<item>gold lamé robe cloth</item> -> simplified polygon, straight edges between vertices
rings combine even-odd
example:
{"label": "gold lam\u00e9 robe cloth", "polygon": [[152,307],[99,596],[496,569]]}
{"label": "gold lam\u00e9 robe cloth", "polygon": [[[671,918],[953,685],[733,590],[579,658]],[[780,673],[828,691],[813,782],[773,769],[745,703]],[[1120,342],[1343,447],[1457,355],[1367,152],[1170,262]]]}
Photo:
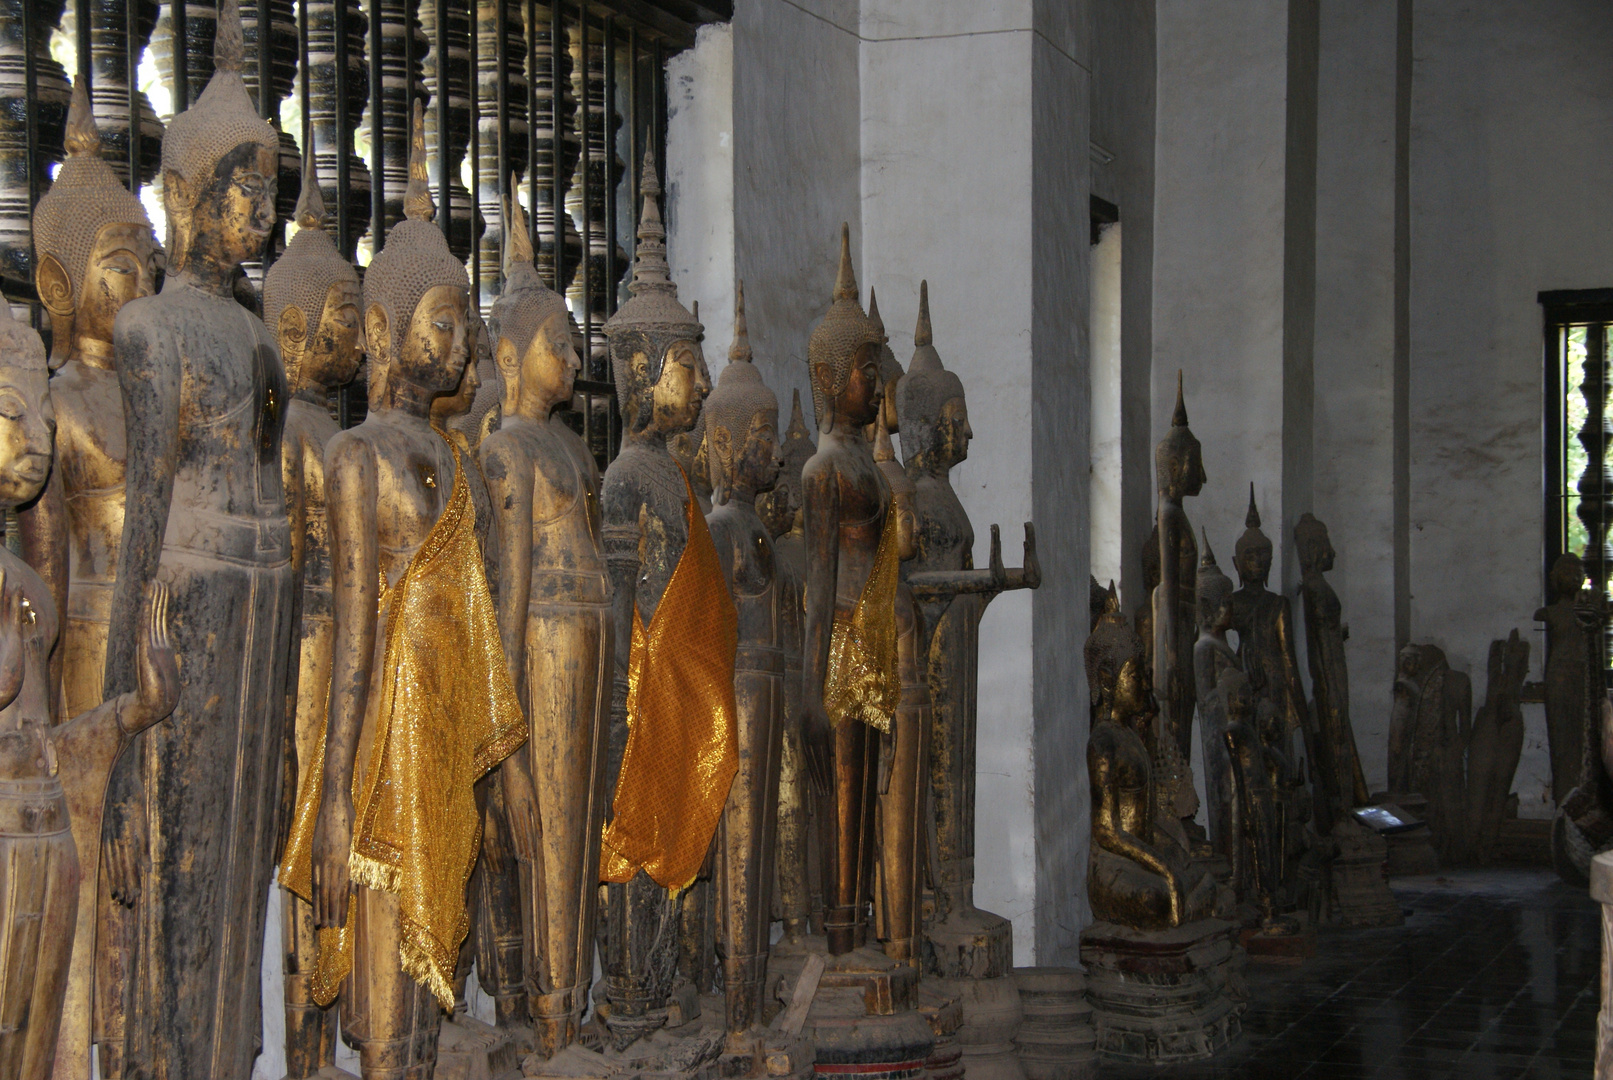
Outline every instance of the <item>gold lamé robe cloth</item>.
{"label": "gold lam\u00e9 robe cloth", "polygon": [[62,786],[56,776],[0,781],[0,930],[5,945],[0,950],[0,1076],[17,1080],[43,1080],[51,1075],[71,950],[80,874]]}
{"label": "gold lam\u00e9 robe cloth", "polygon": [[[400,930],[398,946],[401,969],[430,990],[446,1011],[454,1006],[453,980],[459,948],[467,933],[466,890],[480,848],[481,824],[473,784],[524,742],[527,730],[504,660],[494,610],[475,533],[476,515],[456,446],[455,484],[448,505],[401,577],[380,597],[380,657],[365,723],[369,760],[354,772],[355,821],[349,867],[355,885],[396,896]],[[311,899],[312,840],[322,793],[322,770],[311,769],[304,780],[282,876],[286,887]],[[353,965],[355,923],[361,904],[350,903],[346,927],[320,931],[320,956],[311,986],[316,1002],[330,1004]]]}
{"label": "gold lam\u00e9 robe cloth", "polygon": [[888,508],[874,562],[854,608],[846,616],[837,610],[832,627],[828,665],[823,694],[824,711],[837,727],[845,719],[858,719],[887,734],[899,700],[898,641],[895,606],[900,560],[897,514]]}
{"label": "gold lam\u00e9 robe cloth", "polygon": [[613,818],[604,830],[600,874],[606,882],[627,883],[641,868],[661,887],[678,891],[693,882],[705,861],[738,765],[734,670],[737,641],[737,615],[709,531],[687,479],[687,542],[647,628],[636,606],[629,657],[627,712],[629,730],[612,806]]}

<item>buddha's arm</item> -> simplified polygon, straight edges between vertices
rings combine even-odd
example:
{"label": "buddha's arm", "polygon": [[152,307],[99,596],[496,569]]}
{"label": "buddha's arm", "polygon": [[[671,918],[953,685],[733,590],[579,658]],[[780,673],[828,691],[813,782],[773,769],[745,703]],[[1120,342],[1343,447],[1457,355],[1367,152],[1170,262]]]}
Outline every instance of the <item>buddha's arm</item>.
{"label": "buddha's arm", "polygon": [[344,925],[349,893],[348,859],[351,849],[354,811],[351,792],[360,731],[367,707],[376,642],[379,571],[377,528],[378,487],[377,468],[371,448],[357,438],[334,437],[326,457],[327,509],[331,540],[333,581],[333,623],[332,672],[321,802],[313,845],[313,887],[316,924],[333,928]]}
{"label": "buddha's arm", "polygon": [[[481,466],[496,521],[499,629],[510,677],[520,701],[529,702],[525,687],[527,618],[532,582],[533,508],[534,469],[531,462],[513,446],[508,437],[495,434],[481,446]],[[517,858],[530,863],[537,857],[535,845],[539,827],[536,796],[527,755],[529,743],[523,743],[499,767],[496,783],[502,787],[502,800],[495,791],[493,803],[501,801],[506,831]]]}
{"label": "buddha's arm", "polygon": [[127,436],[126,505],[108,633],[104,691],[108,697],[134,689],[136,681],[136,658],[142,598],[147,584],[156,576],[169,512],[178,452],[181,359],[172,343],[155,336],[143,312],[125,307],[115,321],[114,340]]}
{"label": "buddha's arm", "polygon": [[1116,855],[1126,858],[1161,876],[1170,890],[1173,917],[1179,915],[1180,899],[1180,886],[1170,868],[1153,848],[1120,826],[1120,795],[1113,762],[1109,754],[1089,751],[1088,760],[1091,786],[1095,796],[1091,828],[1093,842]]}
{"label": "buddha's arm", "polygon": [[1282,664],[1290,726],[1299,728],[1309,740],[1312,733],[1308,708],[1306,704],[1297,666],[1297,656],[1294,640],[1292,606],[1285,595],[1278,610],[1277,635],[1281,650],[1280,662]]}
{"label": "buddha's arm", "polygon": [[306,534],[307,516],[304,463],[304,441],[299,431],[293,429],[285,432],[282,442],[282,474],[290,534],[290,558],[294,579],[292,594],[292,655],[285,687],[286,703],[283,748],[283,774],[273,860],[278,864],[289,834],[294,815],[301,771],[297,753],[296,721],[299,692],[302,604],[302,583],[306,562],[307,539]]}
{"label": "buddha's arm", "polygon": [[[68,606],[69,550],[68,524],[59,452],[44,490],[33,503],[19,511],[18,526],[22,557],[46,582],[60,618],[65,620]],[[50,684],[49,703],[53,721],[64,719],[55,715],[59,704],[64,654],[63,640],[66,634],[59,634],[50,656],[49,667]]]}
{"label": "buddha's arm", "polygon": [[832,464],[808,469],[803,477],[803,496],[806,560],[803,599],[802,743],[811,781],[818,792],[827,792],[832,782],[832,723],[825,711],[823,700],[835,610],[839,548],[840,495],[838,474]]}
{"label": "buddha's arm", "polygon": [[1175,608],[1180,588],[1179,562],[1175,549],[1173,528],[1177,523],[1172,511],[1181,511],[1161,495],[1158,516],[1158,522],[1161,546],[1160,559],[1161,580],[1153,595],[1154,666],[1153,678],[1163,700],[1170,685],[1169,676],[1177,657]]}

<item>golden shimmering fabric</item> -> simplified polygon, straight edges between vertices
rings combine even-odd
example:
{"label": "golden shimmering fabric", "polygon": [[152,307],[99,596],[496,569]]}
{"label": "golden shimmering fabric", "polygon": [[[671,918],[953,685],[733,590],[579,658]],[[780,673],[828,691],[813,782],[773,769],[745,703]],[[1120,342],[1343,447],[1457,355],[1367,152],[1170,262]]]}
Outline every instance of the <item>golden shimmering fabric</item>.
{"label": "golden shimmering fabric", "polygon": [[[445,1010],[454,1007],[453,976],[459,948],[468,931],[465,892],[480,845],[481,823],[473,791],[474,783],[524,742],[528,731],[507,671],[475,529],[475,513],[459,452],[455,447],[455,481],[449,504],[396,585],[381,598],[381,619],[385,627],[383,662],[371,691],[381,694],[375,715],[374,753],[364,778],[355,777],[355,824],[349,865],[354,883],[399,895],[403,924],[400,958],[404,971],[431,990]],[[301,896],[310,897],[312,835],[321,792],[316,767],[303,785],[282,881]],[[344,929],[321,931],[318,967],[312,982],[312,995],[322,1006],[333,1000],[352,963],[353,903]]]}
{"label": "golden shimmering fabric", "polygon": [[899,567],[898,515],[888,509],[874,563],[850,618],[835,613],[823,697],[825,712],[835,725],[850,717],[863,721],[883,732],[889,732],[900,697],[895,601]]}
{"label": "golden shimmering fabric", "polygon": [[737,641],[737,615],[706,524],[691,488],[688,493],[688,541],[647,629],[635,605],[629,663],[628,734],[613,806],[615,815],[603,834],[600,874],[605,881],[625,883],[641,868],[661,886],[677,890],[691,884],[705,859],[738,765],[734,670]]}

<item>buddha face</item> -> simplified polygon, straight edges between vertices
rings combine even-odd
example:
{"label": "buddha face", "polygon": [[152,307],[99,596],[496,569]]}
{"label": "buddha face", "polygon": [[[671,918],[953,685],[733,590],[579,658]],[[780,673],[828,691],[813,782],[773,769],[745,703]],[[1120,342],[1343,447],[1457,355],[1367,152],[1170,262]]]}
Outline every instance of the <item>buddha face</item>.
{"label": "buddha face", "polygon": [[240,145],[220,159],[208,181],[197,190],[175,172],[165,173],[165,200],[180,243],[188,244],[184,262],[200,261],[228,270],[260,255],[276,221],[277,150],[254,142]]}
{"label": "buddha face", "polygon": [[118,312],[128,301],[153,294],[163,266],[163,254],[149,226],[143,223],[110,223],[99,229],[87,260],[81,291],[74,296],[71,280],[63,266],[53,255],[46,254],[41,261],[37,276],[40,295],[54,316],[72,316],[74,339],[111,342],[113,323]]}
{"label": "buddha face", "polygon": [[936,438],[936,453],[951,468],[967,459],[969,442],[972,438],[972,429],[969,424],[965,399],[960,396],[949,400],[944,404],[937,423]]}
{"label": "buddha face", "polygon": [[432,412],[433,417],[442,422],[468,413],[481,383],[478,358],[470,354],[465,365],[463,374],[457,387],[453,392],[440,395],[433,401]]}
{"label": "buddha face", "polygon": [[1414,679],[1419,673],[1421,665],[1421,653],[1419,647],[1413,644],[1403,647],[1400,651],[1397,658],[1397,673],[1400,678],[1407,679]]}
{"label": "buddha face", "polygon": [[1260,583],[1264,584],[1269,578],[1273,557],[1273,550],[1269,542],[1253,542],[1247,545],[1240,545],[1235,557],[1235,562],[1241,582],[1245,585]]}
{"label": "buddha face", "polygon": [[1141,670],[1141,657],[1133,656],[1125,660],[1116,676],[1112,712],[1114,717],[1127,722],[1141,735],[1146,734],[1147,721],[1146,697]]}
{"label": "buddha face", "polygon": [[1573,598],[1583,589],[1586,577],[1582,561],[1571,553],[1560,556],[1553,564],[1550,576],[1550,582],[1554,596],[1558,598]]}
{"label": "buddha face", "polygon": [[[878,372],[878,347],[874,342],[868,342],[859,347],[853,357],[849,374],[845,385],[834,398],[834,409],[837,416],[859,430],[875,420],[883,400]],[[826,364],[819,364],[817,374],[821,385],[829,385],[830,373]]]}
{"label": "buddha face", "polygon": [[426,291],[417,304],[408,326],[400,338],[397,358],[393,359],[388,378],[399,378],[436,393],[451,390],[462,383],[470,347],[468,290],[458,285],[437,285]]}
{"label": "buddha face", "polygon": [[[699,344],[690,338],[674,342],[668,349],[660,376],[651,389],[651,415],[647,427],[667,435],[691,430],[698,420],[704,400],[711,391],[711,382]],[[642,357],[635,356],[635,363]]]}
{"label": "buddha face", "polygon": [[307,344],[302,370],[307,380],[325,386],[344,386],[355,378],[365,350],[360,313],[361,289],[357,281],[339,281],[328,288],[316,333]]}
{"label": "buddha face", "polygon": [[[753,494],[772,489],[776,483],[782,463],[777,437],[777,415],[760,412],[753,417],[743,445],[734,461],[734,485],[745,489]],[[709,446],[710,436],[703,442]]]}
{"label": "buddha face", "polygon": [[49,474],[56,425],[44,367],[23,367],[0,363],[0,506],[13,507],[27,503],[39,495]]}
{"label": "buddha face", "polygon": [[1298,548],[1302,567],[1319,572],[1331,571],[1334,567],[1336,555],[1325,527],[1319,524],[1308,531]]}
{"label": "buddha face", "polygon": [[[519,360],[519,381],[523,413],[530,407],[532,416],[545,416],[558,404],[571,398],[581,365],[565,315],[557,310],[541,323]],[[500,352],[507,347],[513,354],[514,344],[501,340]]]}

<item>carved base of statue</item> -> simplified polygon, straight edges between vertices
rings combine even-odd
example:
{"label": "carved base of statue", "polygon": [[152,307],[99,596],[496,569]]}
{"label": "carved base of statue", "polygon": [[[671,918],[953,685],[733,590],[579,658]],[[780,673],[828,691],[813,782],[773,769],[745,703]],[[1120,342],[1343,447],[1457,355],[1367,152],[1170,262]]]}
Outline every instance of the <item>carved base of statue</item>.
{"label": "carved base of statue", "polygon": [[438,1038],[437,1061],[433,1075],[436,1080],[512,1080],[521,1075],[520,1062],[524,1054],[509,1033],[486,1024],[470,1016],[456,1013],[453,1017],[442,1022]]}
{"label": "carved base of statue", "polygon": [[934,1041],[933,1049],[926,1063],[927,1080],[965,1080],[965,1067],[958,1034],[963,1024],[962,1003],[955,997],[947,996],[930,982],[921,982],[918,991],[917,1009],[929,1025]]}
{"label": "carved base of statue", "polygon": [[[284,1080],[359,1080],[354,1074],[333,1065],[325,1066],[303,1078],[298,1078],[288,1075]],[[442,1075],[439,1070],[438,1075]]]}
{"label": "carved base of statue", "polygon": [[1086,977],[1079,969],[1056,967],[1017,968],[1012,976],[1019,991],[1024,1018],[1015,1044],[1021,1066],[1028,1080],[1092,1080],[1096,1075],[1096,1035],[1092,1021],[1092,1009],[1086,998]]}
{"label": "carved base of statue", "polygon": [[1346,926],[1354,928],[1370,928],[1402,925],[1404,919],[1401,907],[1389,889],[1387,879],[1388,846],[1385,839],[1353,820],[1342,820],[1335,825],[1331,837],[1338,849],[1329,865],[1330,887],[1334,917]]}
{"label": "carved base of statue", "polygon": [[1087,999],[1092,1006],[1098,1055],[1110,1061],[1155,1065],[1202,1060],[1228,1047],[1240,1035],[1243,1003],[1243,952],[1236,944],[1234,924],[1218,919],[1204,919],[1167,930],[1140,931],[1110,923],[1095,923],[1081,934],[1081,960],[1087,970]]}
{"label": "carved base of statue", "polygon": [[1315,953],[1316,935],[1314,925],[1302,915],[1277,916],[1257,925],[1245,927],[1239,934],[1239,941],[1246,953],[1249,962],[1271,966],[1298,966]]}
{"label": "carved base of statue", "polygon": [[821,982],[809,1014],[805,1033],[815,1047],[814,1072],[820,1077],[850,1073],[881,1076],[882,1080],[919,1080],[928,1074],[927,1064],[935,1050],[935,1037],[928,1019],[910,1005],[881,1002],[882,1012],[872,1011],[867,994],[852,986],[829,986]]}
{"label": "carved base of statue", "polygon": [[1012,925],[1007,919],[975,907],[967,895],[952,897],[947,914],[927,929],[923,948],[925,977],[936,979],[961,999],[965,1024],[959,1036],[966,1068],[972,1080],[989,1076],[1003,1080],[1019,1080],[1024,1076],[1013,1050],[1021,1015],[1017,989],[1011,977],[1013,950]]}

